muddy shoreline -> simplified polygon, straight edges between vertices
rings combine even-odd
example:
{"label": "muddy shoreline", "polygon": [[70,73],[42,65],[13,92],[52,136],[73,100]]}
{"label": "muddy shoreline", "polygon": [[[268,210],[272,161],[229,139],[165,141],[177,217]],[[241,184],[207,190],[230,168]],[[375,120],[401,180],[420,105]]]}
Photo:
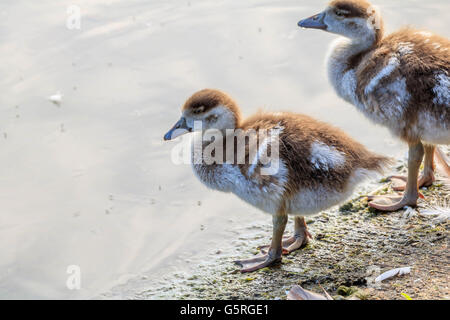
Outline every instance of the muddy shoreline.
{"label": "muddy shoreline", "polygon": [[[243,275],[232,261],[258,254],[257,246],[270,242],[271,225],[265,221],[242,225],[233,224],[229,231],[237,237],[228,239],[230,246],[224,245],[204,255],[198,262],[194,262],[189,271],[165,271],[135,279],[131,290],[123,290],[128,287],[118,287],[102,298],[151,299],[286,299],[286,293],[293,285],[300,285],[304,288],[322,294],[321,286],[335,299],[405,299],[405,295],[413,299],[450,299],[450,254],[448,250],[450,224],[448,218],[450,197],[447,185],[439,180],[431,187],[421,189],[426,200],[421,200],[417,208],[408,208],[388,215],[371,209],[367,205],[367,199],[361,196],[376,188],[380,194],[391,192],[390,183],[383,179],[377,183],[362,188],[354,199],[337,208],[306,219],[314,239],[304,248],[284,257],[282,264]],[[411,266],[410,274],[375,283],[374,278],[389,269]],[[399,161],[394,172],[406,172],[404,162]],[[430,215],[430,212],[448,212],[442,216]],[[292,231],[292,222],[287,227],[286,234]]]}

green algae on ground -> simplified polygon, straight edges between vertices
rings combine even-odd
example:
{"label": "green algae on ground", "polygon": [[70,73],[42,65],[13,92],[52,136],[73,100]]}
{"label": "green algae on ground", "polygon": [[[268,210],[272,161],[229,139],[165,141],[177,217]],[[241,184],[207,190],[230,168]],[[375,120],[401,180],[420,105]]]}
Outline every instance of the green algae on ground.
{"label": "green algae on ground", "polygon": [[342,285],[338,287],[336,291],[337,294],[346,297],[350,296],[359,290],[355,287],[349,287]]}

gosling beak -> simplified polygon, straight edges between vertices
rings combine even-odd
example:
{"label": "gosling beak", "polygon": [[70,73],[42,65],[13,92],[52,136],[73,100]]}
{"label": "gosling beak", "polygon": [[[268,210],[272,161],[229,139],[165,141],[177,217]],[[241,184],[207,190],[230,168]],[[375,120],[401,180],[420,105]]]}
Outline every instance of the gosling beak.
{"label": "gosling beak", "polygon": [[186,120],[183,116],[173,127],[173,128],[168,131],[164,136],[164,140],[166,141],[174,139],[178,137],[187,133],[192,132],[192,128],[189,128],[187,125]]}
{"label": "gosling beak", "polygon": [[314,29],[327,30],[327,26],[324,22],[325,15],[325,11],[320,13],[306,19],[304,19],[298,22],[298,26],[302,28],[309,28]]}

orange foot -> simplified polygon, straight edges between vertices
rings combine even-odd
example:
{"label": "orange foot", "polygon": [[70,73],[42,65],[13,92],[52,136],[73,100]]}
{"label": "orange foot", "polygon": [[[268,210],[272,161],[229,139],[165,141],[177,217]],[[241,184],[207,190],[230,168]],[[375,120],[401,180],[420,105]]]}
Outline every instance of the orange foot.
{"label": "orange foot", "polygon": [[[393,176],[388,178],[390,179],[388,180],[392,181],[392,187],[394,191],[404,191],[406,187],[407,177],[403,176]],[[433,174],[429,174],[431,175],[421,175],[419,178],[418,182],[418,186],[419,188],[432,186],[431,185],[435,182],[435,178]]]}
{"label": "orange foot", "polygon": [[254,258],[242,260],[235,261],[235,263],[241,266],[242,268],[240,271],[243,273],[256,271],[263,268],[276,264],[281,262],[281,254],[279,257],[273,256],[269,253],[270,254],[265,254]]}
{"label": "orange foot", "polygon": [[378,210],[388,212],[392,212],[397,211],[407,206],[414,207],[417,205],[417,201],[418,197],[409,196],[403,195],[385,195],[381,196],[369,196],[368,198],[369,202],[369,206]]}
{"label": "orange foot", "polygon": [[[282,243],[282,253],[283,255],[287,255],[307,245],[312,237],[308,230],[305,227],[300,234],[289,237],[285,237]],[[270,245],[266,245],[262,246],[259,246],[258,248],[263,254],[267,253],[266,249],[270,248]]]}

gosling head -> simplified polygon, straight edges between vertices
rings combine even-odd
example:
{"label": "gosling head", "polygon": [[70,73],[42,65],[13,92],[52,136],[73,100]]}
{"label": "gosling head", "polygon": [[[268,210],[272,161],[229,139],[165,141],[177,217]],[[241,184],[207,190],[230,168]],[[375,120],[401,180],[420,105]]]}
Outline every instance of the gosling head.
{"label": "gosling head", "polygon": [[239,125],[240,117],[240,110],[234,101],[225,93],[218,90],[208,89],[204,89],[191,96],[185,103],[182,108],[182,114],[180,120],[164,135],[164,140],[171,140],[188,133],[199,130],[203,131],[213,129],[218,130],[235,129]]}
{"label": "gosling head", "polygon": [[383,23],[379,11],[366,0],[332,0],[324,11],[309,18],[300,21],[297,25],[303,28],[307,28],[318,29],[343,36],[355,40],[369,40],[378,42],[381,38],[383,33]]}

